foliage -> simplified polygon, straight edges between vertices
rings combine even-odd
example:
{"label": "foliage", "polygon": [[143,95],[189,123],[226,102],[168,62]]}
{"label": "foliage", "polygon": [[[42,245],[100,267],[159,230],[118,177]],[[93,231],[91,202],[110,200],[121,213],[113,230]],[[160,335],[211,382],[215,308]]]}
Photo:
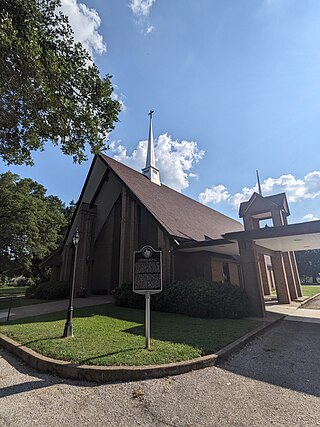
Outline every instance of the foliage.
{"label": "foliage", "polygon": [[[248,300],[245,291],[241,288],[228,283],[218,283],[202,280],[177,281],[165,287],[162,292],[151,297],[151,307],[153,310],[184,314],[195,317],[214,318],[239,318],[248,315]],[[144,305],[144,297],[133,293],[132,289],[132,285],[124,285],[116,289],[115,298],[116,305],[136,308],[142,308]]]}
{"label": "foliage", "polygon": [[60,0],[1,0],[0,18],[0,156],[9,164],[33,164],[31,153],[35,150],[43,150],[45,142],[49,140],[55,145],[59,145],[63,153],[73,156],[74,161],[80,162],[85,159],[85,144],[89,144],[92,153],[97,153],[105,148],[104,143],[109,132],[114,128],[114,124],[121,109],[118,101],[111,99],[112,89],[110,76],[101,77],[98,69],[93,63],[89,54],[80,43],[75,43],[73,33],[67,17],[59,10]]}
{"label": "foliage", "polygon": [[13,276],[23,275],[27,277],[36,274],[35,265],[57,247],[61,239],[61,233],[66,224],[64,213],[65,206],[58,197],[46,195],[46,190],[43,186],[28,178],[22,179],[17,175],[8,172],[0,175],[0,271],[2,275]]}
{"label": "foliage", "polygon": [[[145,303],[145,299],[143,295],[141,295],[137,294],[132,291],[132,284],[124,284],[120,287],[116,287],[114,292],[115,302],[116,305],[121,307],[136,308],[143,308]],[[154,304],[154,298],[158,296],[158,295],[152,296],[151,300]]]}
{"label": "foliage", "polygon": [[306,279],[308,277],[312,278],[312,283],[316,283],[318,278],[320,277],[320,250],[316,250],[300,251],[295,253],[298,267],[299,273],[302,279]]}
{"label": "foliage", "polygon": [[26,297],[30,298],[43,299],[47,299],[49,300],[54,299],[64,299],[69,297],[70,291],[70,287],[68,282],[64,282],[46,282],[32,285],[26,289]]}
{"label": "foliage", "polygon": [[151,316],[151,351],[145,351],[144,322],[144,310],[139,310],[117,307],[112,304],[105,304],[75,310],[73,319],[74,339],[67,339],[61,338],[65,322],[66,311],[14,321],[0,326],[0,331],[21,343],[44,355],[83,364],[100,365],[137,365],[160,364],[186,360],[207,354],[213,353],[257,327],[261,323],[249,320],[211,319],[194,318],[176,314],[153,312]]}

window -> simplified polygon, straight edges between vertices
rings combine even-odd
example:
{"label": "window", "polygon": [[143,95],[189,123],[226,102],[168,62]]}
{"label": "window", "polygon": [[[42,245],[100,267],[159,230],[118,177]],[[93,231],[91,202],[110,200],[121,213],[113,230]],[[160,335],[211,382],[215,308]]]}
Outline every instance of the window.
{"label": "window", "polygon": [[227,262],[223,262],[223,281],[226,282],[230,282],[230,278],[229,265]]}

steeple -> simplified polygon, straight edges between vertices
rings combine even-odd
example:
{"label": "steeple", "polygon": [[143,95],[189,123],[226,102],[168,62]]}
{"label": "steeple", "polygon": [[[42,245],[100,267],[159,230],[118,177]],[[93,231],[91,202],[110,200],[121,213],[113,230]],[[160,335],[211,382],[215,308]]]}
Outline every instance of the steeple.
{"label": "steeple", "polygon": [[259,174],[258,170],[256,170],[257,180],[258,186],[258,190],[261,197],[262,195],[262,191],[261,187]]}
{"label": "steeple", "polygon": [[149,178],[150,181],[158,185],[161,185],[160,178],[159,170],[156,167],[155,160],[154,145],[153,136],[152,119],[152,115],[155,111],[150,110],[149,114],[150,118],[149,132],[148,145],[147,154],[146,165],[144,169],[142,169],[142,173]]}

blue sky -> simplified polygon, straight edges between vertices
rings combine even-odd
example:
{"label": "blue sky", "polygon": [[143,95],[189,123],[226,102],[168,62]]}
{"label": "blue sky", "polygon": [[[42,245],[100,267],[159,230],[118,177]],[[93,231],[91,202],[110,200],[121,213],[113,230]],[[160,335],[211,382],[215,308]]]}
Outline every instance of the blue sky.
{"label": "blue sky", "polygon": [[[112,148],[108,154],[138,169],[144,166],[145,143],[148,133],[148,110],[154,109],[154,135],[158,143],[156,152],[162,180],[179,191],[237,219],[239,202],[248,200],[256,183],[255,169],[259,169],[264,195],[286,191],[291,211],[290,222],[299,222],[305,219],[320,218],[320,167],[319,160],[320,132],[320,2],[316,0],[97,0],[62,0],[63,10],[68,14],[76,36],[90,51],[102,74],[111,73],[116,86],[115,94],[125,105],[115,129],[108,137]],[[35,167],[9,167],[13,172],[36,179],[48,189],[48,193],[57,195],[66,202],[78,198],[91,161],[80,165],[75,164],[48,143],[45,152],[35,154]],[[7,171],[7,167],[0,162],[1,171]]]}

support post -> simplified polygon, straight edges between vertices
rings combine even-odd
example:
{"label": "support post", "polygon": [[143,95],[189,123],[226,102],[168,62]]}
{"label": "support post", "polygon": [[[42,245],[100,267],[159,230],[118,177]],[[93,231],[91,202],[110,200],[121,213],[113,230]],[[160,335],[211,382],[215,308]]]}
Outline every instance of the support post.
{"label": "support post", "polygon": [[258,255],[259,265],[260,274],[262,285],[263,285],[264,295],[268,295],[267,296],[271,295],[271,289],[270,284],[268,278],[266,263],[264,254],[260,254]]}
{"label": "support post", "polygon": [[278,302],[280,304],[290,304],[291,301],[288,286],[284,265],[283,261],[282,252],[276,251],[272,257],[272,263],[275,281],[275,285],[277,294]]}
{"label": "support post", "polygon": [[295,277],[293,273],[293,268],[290,255],[289,252],[286,252],[282,254],[284,263],[287,280],[290,296],[291,300],[296,300],[298,297],[296,286]]}
{"label": "support post", "polygon": [[289,252],[289,255],[290,257],[293,270],[293,274],[295,278],[295,279],[297,294],[298,297],[302,297],[303,296],[302,293],[301,283],[298,269],[296,261],[295,253],[293,252]]}
{"label": "support post", "polygon": [[248,296],[249,300],[249,314],[252,316],[263,317],[265,313],[265,309],[263,295],[262,287],[259,276],[257,254],[255,248],[255,243],[250,240],[239,240],[238,244],[239,246],[241,266],[242,270],[243,278],[243,286]]}
{"label": "support post", "polygon": [[148,291],[145,295],[145,347],[149,352],[150,348],[150,294]]}

